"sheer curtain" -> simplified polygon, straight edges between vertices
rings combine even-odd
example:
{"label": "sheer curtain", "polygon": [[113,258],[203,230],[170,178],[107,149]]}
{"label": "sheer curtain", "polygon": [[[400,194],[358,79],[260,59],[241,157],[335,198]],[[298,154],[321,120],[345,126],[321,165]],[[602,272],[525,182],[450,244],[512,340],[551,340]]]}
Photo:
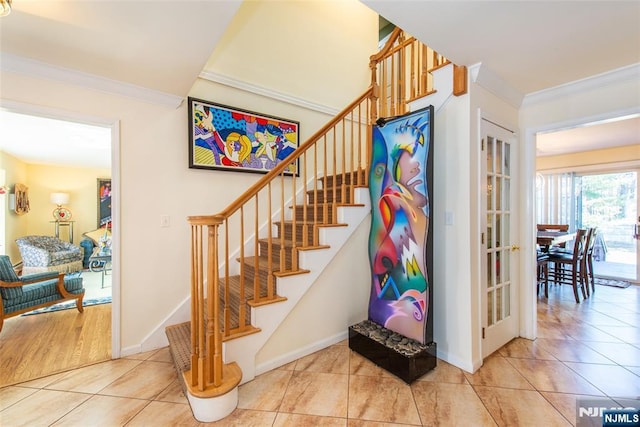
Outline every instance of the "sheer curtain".
{"label": "sheer curtain", "polygon": [[580,180],[574,172],[562,173],[544,173],[538,172],[536,175],[536,220],[538,224],[569,224],[570,231],[575,231],[575,225],[577,196],[580,190]]}

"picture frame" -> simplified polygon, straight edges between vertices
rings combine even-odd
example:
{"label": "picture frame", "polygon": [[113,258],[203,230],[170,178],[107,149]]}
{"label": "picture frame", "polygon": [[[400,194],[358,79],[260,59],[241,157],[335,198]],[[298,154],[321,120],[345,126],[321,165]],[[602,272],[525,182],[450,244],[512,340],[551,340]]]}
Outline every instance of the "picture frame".
{"label": "picture frame", "polygon": [[100,228],[105,227],[111,230],[112,224],[111,201],[111,178],[97,178],[97,227]]}
{"label": "picture frame", "polygon": [[[224,105],[200,99],[188,97],[189,138],[189,168],[199,169],[224,170],[259,173],[267,173],[281,162],[299,146],[299,122],[295,121]],[[299,176],[299,160],[291,162],[284,171],[285,175]]]}

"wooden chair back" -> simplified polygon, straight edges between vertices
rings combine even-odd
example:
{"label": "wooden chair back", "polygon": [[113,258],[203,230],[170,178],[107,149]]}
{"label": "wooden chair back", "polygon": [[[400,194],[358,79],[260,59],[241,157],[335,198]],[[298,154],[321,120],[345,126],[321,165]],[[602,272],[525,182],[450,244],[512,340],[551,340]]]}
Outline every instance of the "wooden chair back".
{"label": "wooden chair back", "polygon": [[562,231],[567,232],[569,229],[569,225],[567,224],[537,224],[537,231]]}

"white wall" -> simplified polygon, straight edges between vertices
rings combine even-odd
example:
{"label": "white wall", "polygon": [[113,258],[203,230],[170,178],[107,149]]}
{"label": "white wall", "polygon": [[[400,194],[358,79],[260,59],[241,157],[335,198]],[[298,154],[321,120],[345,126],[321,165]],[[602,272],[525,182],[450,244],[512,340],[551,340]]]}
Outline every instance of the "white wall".
{"label": "white wall", "polygon": [[[535,158],[536,133],[564,129],[632,114],[640,114],[640,64],[635,65],[538,93],[529,95],[525,99],[519,113],[520,121],[520,138],[521,148],[520,163],[523,179],[519,188],[522,195],[522,205],[523,217],[521,221],[522,241],[527,247],[535,247],[535,186],[536,156]],[[532,297],[522,301],[523,322],[520,335],[531,339],[536,337],[536,300]],[[532,265],[525,268],[523,280],[533,284],[535,280],[535,271]]]}
{"label": "white wall", "polygon": [[[120,191],[120,222],[113,231],[120,236],[119,258],[114,260],[120,267],[121,299],[121,345],[125,353],[135,352],[149,335],[162,326],[162,321],[189,293],[189,247],[190,231],[186,221],[187,216],[220,212],[237,195],[258,179],[261,175],[188,169],[188,135],[186,102],[178,109],[65,83],[3,71],[0,77],[2,84],[2,102],[16,103],[55,110],[70,114],[91,116],[107,123],[120,123],[119,167]],[[375,50],[377,35],[377,15],[354,0],[341,5],[334,2],[305,3],[304,11],[297,2],[244,2],[241,11],[262,24],[245,26],[245,20],[230,28],[230,41],[219,48],[232,51],[215,54],[220,58],[243,58],[237,65],[225,60],[218,72],[228,73],[230,78],[240,74],[268,89],[279,91],[286,87],[293,95],[340,109],[368,87],[368,58]],[[198,80],[189,95],[268,114],[300,120],[303,139],[327,121],[328,115],[215,83]],[[265,65],[257,61],[268,47],[278,60],[275,65],[285,64],[271,79],[261,80]],[[332,60],[336,58],[353,57],[358,67]],[[170,216],[171,227],[160,228],[160,215]],[[293,24],[298,30],[293,36],[284,29]],[[316,62],[308,64],[309,49],[313,51]],[[339,6],[347,8],[348,14],[334,13]],[[289,48],[294,38],[300,44],[294,49]],[[339,82],[344,85],[338,92],[332,87]],[[314,95],[323,94],[322,99],[313,99]],[[262,42],[269,39],[269,47]]]}
{"label": "white wall", "polygon": [[[370,226],[370,217],[362,223],[336,256],[332,262],[289,314],[285,320],[256,355],[256,366],[269,365],[280,359],[287,360],[300,358],[300,354],[306,354],[305,349],[315,350],[347,338],[348,327],[361,321],[367,319],[371,279],[370,265],[367,251]],[[296,355],[289,358],[289,354]]]}

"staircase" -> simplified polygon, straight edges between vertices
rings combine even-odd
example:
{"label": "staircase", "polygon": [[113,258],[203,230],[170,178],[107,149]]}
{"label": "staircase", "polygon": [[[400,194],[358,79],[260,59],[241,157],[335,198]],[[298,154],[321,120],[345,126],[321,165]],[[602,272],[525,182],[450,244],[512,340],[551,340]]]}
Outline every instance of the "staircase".
{"label": "staircase", "polygon": [[[447,60],[397,28],[383,49],[371,58],[372,84],[368,89],[287,158],[287,163],[280,163],[220,214],[189,217],[192,233],[191,258],[191,321],[166,328],[171,352],[196,418],[201,421],[218,421],[234,410],[237,404],[237,386],[255,377],[255,355],[310,287],[353,232],[369,213],[368,164],[372,124],[378,117],[399,115],[408,111],[410,102],[417,102],[434,93],[432,72],[450,64]],[[454,68],[450,92],[462,94],[466,85],[465,68]],[[287,167],[295,161],[298,173],[293,175]]]}

